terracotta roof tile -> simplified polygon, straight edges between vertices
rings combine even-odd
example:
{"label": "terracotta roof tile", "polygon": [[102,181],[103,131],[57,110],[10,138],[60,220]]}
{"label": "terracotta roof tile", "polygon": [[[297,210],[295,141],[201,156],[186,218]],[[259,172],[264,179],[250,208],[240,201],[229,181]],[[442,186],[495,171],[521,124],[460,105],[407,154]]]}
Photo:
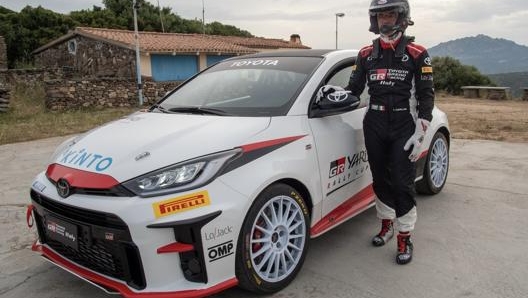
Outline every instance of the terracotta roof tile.
{"label": "terracotta roof tile", "polygon": [[[150,52],[204,52],[235,53],[244,54],[257,52],[259,48],[310,48],[301,44],[291,42],[278,39],[254,38],[249,38],[229,36],[208,35],[196,34],[169,33],[151,32],[139,32],[139,43],[141,51]],[[77,27],[75,33],[96,39],[100,39],[133,49],[135,47],[134,36],[134,31],[113,29],[82,27]]]}

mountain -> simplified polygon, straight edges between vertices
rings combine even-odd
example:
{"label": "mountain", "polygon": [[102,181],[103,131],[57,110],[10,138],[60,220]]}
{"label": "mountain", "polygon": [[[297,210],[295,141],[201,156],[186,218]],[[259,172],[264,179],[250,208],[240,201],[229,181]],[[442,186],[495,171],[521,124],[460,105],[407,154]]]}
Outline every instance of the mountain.
{"label": "mountain", "polygon": [[467,37],[446,42],[441,43],[428,49],[431,56],[449,56],[458,60],[463,64],[475,66],[482,74],[496,74],[518,72],[528,72],[528,47],[517,44],[512,41],[500,38],[493,38],[480,34],[473,37]]}

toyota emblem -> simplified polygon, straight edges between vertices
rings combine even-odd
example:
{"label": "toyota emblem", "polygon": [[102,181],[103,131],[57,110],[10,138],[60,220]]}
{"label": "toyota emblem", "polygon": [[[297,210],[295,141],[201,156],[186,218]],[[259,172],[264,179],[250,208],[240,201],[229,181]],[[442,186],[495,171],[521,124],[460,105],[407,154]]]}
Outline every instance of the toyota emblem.
{"label": "toyota emblem", "polygon": [[71,193],[71,187],[69,183],[66,179],[65,179],[62,178],[57,181],[57,191],[59,195],[63,198],[67,198]]}
{"label": "toyota emblem", "polygon": [[332,102],[336,102],[336,103],[344,101],[348,98],[348,95],[349,91],[336,91],[327,95],[327,99]]}

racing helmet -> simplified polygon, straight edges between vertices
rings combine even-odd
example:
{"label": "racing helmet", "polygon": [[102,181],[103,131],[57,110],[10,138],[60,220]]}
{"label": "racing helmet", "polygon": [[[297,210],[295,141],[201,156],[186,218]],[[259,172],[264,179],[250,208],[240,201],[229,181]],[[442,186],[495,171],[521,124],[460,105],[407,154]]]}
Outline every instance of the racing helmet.
{"label": "racing helmet", "polygon": [[372,0],[369,9],[370,22],[370,26],[369,31],[370,31],[376,34],[380,34],[380,29],[378,25],[377,17],[377,13],[387,11],[397,10],[398,14],[398,18],[396,22],[395,26],[390,27],[386,28],[381,28],[381,33],[389,33],[393,31],[399,31],[404,32],[407,27],[414,24],[410,17],[410,8],[409,4],[407,0]]}

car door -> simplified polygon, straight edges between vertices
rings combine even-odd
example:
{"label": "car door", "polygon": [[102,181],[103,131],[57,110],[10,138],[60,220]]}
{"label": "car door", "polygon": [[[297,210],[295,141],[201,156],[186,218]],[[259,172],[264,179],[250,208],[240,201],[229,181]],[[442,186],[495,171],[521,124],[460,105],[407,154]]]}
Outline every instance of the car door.
{"label": "car door", "polygon": [[[320,177],[323,200],[322,213],[323,219],[315,229],[314,234],[329,228],[367,208],[372,203],[371,176],[364,141],[362,126],[363,117],[366,111],[366,99],[362,99],[362,103],[356,110],[334,115],[315,118],[311,116],[308,121],[313,134],[320,171]],[[320,85],[330,84],[344,87],[348,84],[354,60],[342,62],[331,69]],[[310,109],[316,108],[313,98]]]}

